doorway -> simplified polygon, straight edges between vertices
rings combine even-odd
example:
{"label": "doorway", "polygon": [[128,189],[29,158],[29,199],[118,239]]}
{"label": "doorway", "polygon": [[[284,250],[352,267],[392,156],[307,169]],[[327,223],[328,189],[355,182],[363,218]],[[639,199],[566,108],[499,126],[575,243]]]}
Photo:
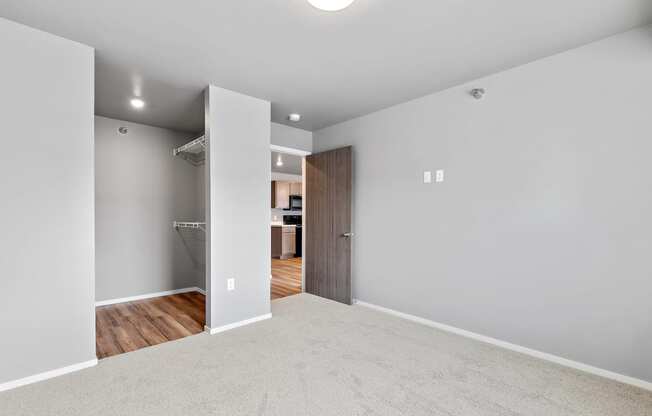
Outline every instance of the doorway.
{"label": "doorway", "polygon": [[272,145],[271,161],[272,247],[271,294],[272,300],[305,292],[350,305],[353,301],[351,268],[353,231],[352,233],[352,146],[345,147],[313,154]]}
{"label": "doorway", "polygon": [[303,216],[304,183],[303,176],[304,155],[290,149],[272,149],[271,154],[271,253],[272,258],[271,277],[271,300],[299,294],[303,291],[302,275],[303,265],[303,243],[304,239]]}
{"label": "doorway", "polygon": [[99,116],[95,120],[95,177],[96,299],[95,306],[96,356],[102,359],[204,332],[207,304],[205,293],[206,282],[205,161],[205,148],[207,141],[202,132],[182,132]]}

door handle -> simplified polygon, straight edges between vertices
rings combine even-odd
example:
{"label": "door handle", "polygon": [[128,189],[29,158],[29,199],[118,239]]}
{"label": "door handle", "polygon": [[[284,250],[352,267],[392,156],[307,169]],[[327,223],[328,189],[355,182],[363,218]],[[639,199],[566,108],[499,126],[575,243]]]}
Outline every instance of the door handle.
{"label": "door handle", "polygon": [[354,236],[355,234],[351,232],[347,232],[343,234],[342,233],[342,237],[346,238],[350,238]]}

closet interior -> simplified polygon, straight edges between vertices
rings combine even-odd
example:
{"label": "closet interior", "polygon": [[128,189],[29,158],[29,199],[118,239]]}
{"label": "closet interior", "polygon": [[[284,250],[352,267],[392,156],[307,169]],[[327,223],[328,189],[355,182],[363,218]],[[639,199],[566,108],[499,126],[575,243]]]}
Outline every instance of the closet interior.
{"label": "closet interior", "polygon": [[202,132],[182,132],[96,116],[96,340],[97,356],[101,359],[174,340],[203,332],[206,324],[205,263],[206,219],[205,170],[207,141]]}

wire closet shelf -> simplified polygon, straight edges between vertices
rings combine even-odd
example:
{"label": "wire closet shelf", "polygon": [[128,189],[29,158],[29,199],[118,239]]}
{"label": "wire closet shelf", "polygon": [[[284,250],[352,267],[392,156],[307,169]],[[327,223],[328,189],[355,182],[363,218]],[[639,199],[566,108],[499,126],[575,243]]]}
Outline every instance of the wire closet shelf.
{"label": "wire closet shelf", "polygon": [[185,229],[190,230],[194,230],[198,229],[202,231],[206,232],[206,223],[202,222],[186,222],[174,221],[173,223],[173,227],[178,230]]}
{"label": "wire closet shelf", "polygon": [[184,145],[177,148],[173,149],[173,156],[178,156],[182,158],[190,163],[195,166],[199,166],[205,164],[205,158],[207,141],[205,136],[201,136]]}

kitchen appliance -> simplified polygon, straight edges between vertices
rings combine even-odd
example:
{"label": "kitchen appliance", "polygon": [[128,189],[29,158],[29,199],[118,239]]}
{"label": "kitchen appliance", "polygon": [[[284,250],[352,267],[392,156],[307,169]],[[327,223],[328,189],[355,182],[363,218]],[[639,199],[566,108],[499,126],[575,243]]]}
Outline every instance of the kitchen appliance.
{"label": "kitchen appliance", "polygon": [[295,257],[302,257],[302,215],[284,215],[283,218],[283,225],[292,225],[296,227],[295,234]]}
{"label": "kitchen appliance", "polygon": [[302,216],[300,215],[284,215],[283,218],[283,225],[294,225],[301,226],[302,224]]}
{"label": "kitchen appliance", "polygon": [[290,195],[289,198],[289,210],[294,211],[301,211],[302,209],[302,196],[298,195]]}

